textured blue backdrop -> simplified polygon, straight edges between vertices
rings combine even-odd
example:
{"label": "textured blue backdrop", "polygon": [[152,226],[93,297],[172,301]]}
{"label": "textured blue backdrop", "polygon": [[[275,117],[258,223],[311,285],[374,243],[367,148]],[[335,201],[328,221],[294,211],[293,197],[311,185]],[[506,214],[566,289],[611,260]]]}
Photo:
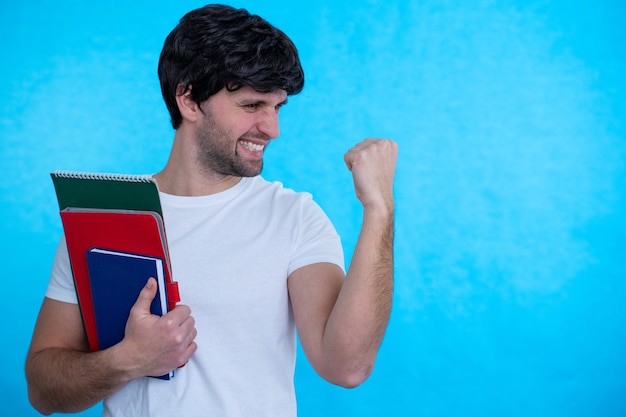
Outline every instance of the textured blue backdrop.
{"label": "textured blue backdrop", "polygon": [[[368,136],[392,137],[401,144],[397,180],[397,278],[393,316],[374,374],[362,387],[351,391],[333,387],[318,378],[300,355],[296,377],[301,417],[316,416],[626,416],[626,255],[626,98],[625,5],[624,1],[350,1],[320,0],[305,2],[244,0],[232,3],[262,15],[288,33],[299,46],[308,81],[303,93],[293,98],[282,114],[282,136],[269,148],[264,176],[313,193],[342,233],[348,258],[358,234],[360,210],[341,156],[352,144]],[[203,2],[113,1],[99,3],[65,0],[1,3],[0,12],[0,162],[4,178],[0,183],[0,223],[3,283],[0,395],[4,416],[35,416],[26,399],[23,362],[61,228],[48,172],[59,169],[117,172],[154,172],[164,164],[173,135],[158,87],[156,65],[163,39],[184,13]],[[81,415],[98,416],[98,407]]]}

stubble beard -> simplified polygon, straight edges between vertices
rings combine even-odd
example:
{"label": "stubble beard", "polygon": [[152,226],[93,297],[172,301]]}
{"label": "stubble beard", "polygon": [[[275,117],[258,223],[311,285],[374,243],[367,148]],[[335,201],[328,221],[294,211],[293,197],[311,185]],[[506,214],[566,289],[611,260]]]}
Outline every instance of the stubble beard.
{"label": "stubble beard", "polygon": [[204,122],[201,129],[196,136],[196,142],[199,151],[197,159],[202,170],[208,175],[230,176],[243,177],[253,177],[259,175],[263,168],[263,159],[253,161],[243,160],[237,153],[237,144],[232,142],[230,138],[231,134],[224,128],[217,123],[213,115],[207,111],[204,116]]}

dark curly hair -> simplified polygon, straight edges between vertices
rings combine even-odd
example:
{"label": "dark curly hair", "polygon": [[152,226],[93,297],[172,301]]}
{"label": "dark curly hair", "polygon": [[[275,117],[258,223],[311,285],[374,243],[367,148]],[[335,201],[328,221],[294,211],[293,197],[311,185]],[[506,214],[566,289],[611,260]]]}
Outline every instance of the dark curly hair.
{"label": "dark curly hair", "polygon": [[[182,117],[176,102],[176,95],[184,94],[191,89],[191,97],[198,105],[225,87],[230,91],[234,91],[245,86],[249,86],[260,92],[270,92],[282,89],[289,95],[300,93],[304,85],[304,75],[295,45],[284,33],[257,15],[251,15],[246,9],[237,9],[223,5],[208,5],[185,14],[166,39],[159,59],[158,72],[163,97],[170,113],[172,126],[176,129],[182,124]],[[184,87],[181,92],[178,88],[179,84]]]}

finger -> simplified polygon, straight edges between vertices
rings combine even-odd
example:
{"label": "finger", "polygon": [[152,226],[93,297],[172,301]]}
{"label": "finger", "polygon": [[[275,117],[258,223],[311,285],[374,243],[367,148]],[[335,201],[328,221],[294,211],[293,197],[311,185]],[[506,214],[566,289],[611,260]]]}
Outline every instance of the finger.
{"label": "finger", "polygon": [[344,161],[348,170],[352,171],[352,162],[348,152],[344,156]]}
{"label": "finger", "polygon": [[183,322],[191,316],[191,308],[188,306],[183,304],[179,304],[174,309],[169,311],[166,316],[174,322],[179,324]]}
{"label": "finger", "polygon": [[354,155],[356,151],[356,149],[358,145],[357,145],[347,151],[344,155],[344,161],[348,169],[348,170],[352,171],[353,165]]}
{"label": "finger", "polygon": [[183,332],[182,331],[182,336],[179,340],[180,345],[184,347],[186,347],[195,342],[194,342],[197,336],[197,329],[194,327],[190,328],[192,329],[188,329]]}
{"label": "finger", "polygon": [[363,143],[359,143],[349,150],[344,154],[344,161],[348,169],[352,171],[359,158],[363,148]]}
{"label": "finger", "polygon": [[137,300],[132,308],[142,313],[150,314],[150,307],[152,302],[156,295],[157,291],[157,284],[155,279],[151,277],[146,283],[139,294]]}

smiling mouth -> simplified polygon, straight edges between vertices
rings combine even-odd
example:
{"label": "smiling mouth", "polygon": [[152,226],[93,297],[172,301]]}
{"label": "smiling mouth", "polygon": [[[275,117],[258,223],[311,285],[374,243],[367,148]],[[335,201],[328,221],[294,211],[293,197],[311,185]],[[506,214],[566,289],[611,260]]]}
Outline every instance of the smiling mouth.
{"label": "smiling mouth", "polygon": [[242,140],[241,139],[240,143],[243,147],[251,151],[256,152],[264,151],[265,145],[262,145]]}

